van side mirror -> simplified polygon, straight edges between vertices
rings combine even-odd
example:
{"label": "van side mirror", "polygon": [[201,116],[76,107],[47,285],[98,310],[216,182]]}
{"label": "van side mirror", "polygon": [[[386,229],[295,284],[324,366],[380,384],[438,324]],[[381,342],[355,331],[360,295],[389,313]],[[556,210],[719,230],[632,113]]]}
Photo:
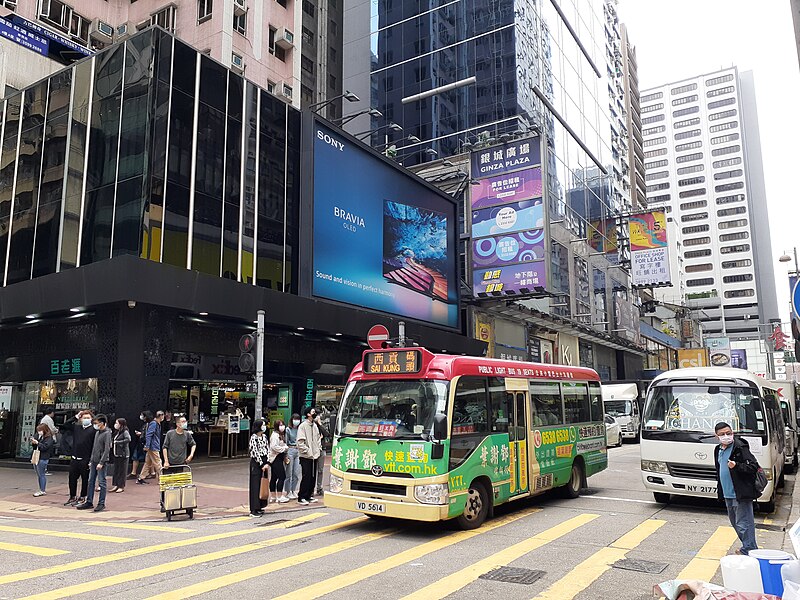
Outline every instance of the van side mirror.
{"label": "van side mirror", "polygon": [[438,412],[434,417],[433,431],[434,437],[437,441],[441,441],[447,438],[447,416]]}

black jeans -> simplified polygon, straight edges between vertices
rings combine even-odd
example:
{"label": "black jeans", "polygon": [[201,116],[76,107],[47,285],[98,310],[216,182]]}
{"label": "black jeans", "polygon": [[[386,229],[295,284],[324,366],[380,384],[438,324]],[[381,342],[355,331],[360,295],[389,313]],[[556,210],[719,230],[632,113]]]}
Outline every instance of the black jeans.
{"label": "black jeans", "polygon": [[263,476],[262,468],[256,461],[251,458],[250,464],[249,481],[249,505],[251,513],[256,513],[262,509],[265,502],[260,499],[260,487]]}
{"label": "black jeans", "polygon": [[[89,470],[89,460],[81,458],[76,459],[74,457],[70,462],[69,469],[68,482],[70,498],[87,498]],[[80,496],[76,495],[78,478],[81,480],[81,487]]]}
{"label": "black jeans", "polygon": [[283,491],[283,488],[286,477],[285,462],[286,453],[278,454],[271,464],[270,492],[279,492]]}
{"label": "black jeans", "polygon": [[126,479],[128,474],[129,458],[125,457],[115,457],[113,459],[113,467],[114,465],[112,480],[112,485],[118,488],[124,489],[126,484]]}
{"label": "black jeans", "polygon": [[316,474],[316,461],[313,459],[300,457],[300,461],[302,473],[302,477],[298,496],[298,500],[305,500],[310,501],[314,490]]}

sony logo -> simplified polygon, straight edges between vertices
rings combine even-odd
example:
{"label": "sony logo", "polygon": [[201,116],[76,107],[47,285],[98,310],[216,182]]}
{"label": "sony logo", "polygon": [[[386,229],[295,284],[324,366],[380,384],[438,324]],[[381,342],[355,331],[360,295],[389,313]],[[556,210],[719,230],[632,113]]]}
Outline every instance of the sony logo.
{"label": "sony logo", "polygon": [[317,130],[317,138],[332,146],[340,151],[344,151],[344,143],[337,140],[328,134],[325,133],[321,130]]}

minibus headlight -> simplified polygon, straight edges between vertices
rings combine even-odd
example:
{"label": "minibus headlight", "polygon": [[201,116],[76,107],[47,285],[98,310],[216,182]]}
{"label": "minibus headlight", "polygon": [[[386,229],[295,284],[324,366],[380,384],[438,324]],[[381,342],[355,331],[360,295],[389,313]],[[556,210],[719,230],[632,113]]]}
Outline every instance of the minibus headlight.
{"label": "minibus headlight", "polygon": [[764,474],[765,474],[767,480],[770,481],[773,479],[773,475],[772,470],[764,470]]}
{"label": "minibus headlight", "polygon": [[448,483],[441,483],[439,484],[432,484],[416,486],[414,492],[416,500],[424,504],[432,504],[443,505],[448,503],[449,499]]}
{"label": "minibus headlight", "polygon": [[641,469],[644,471],[648,471],[652,472],[665,474],[669,474],[669,470],[666,462],[659,461],[655,461],[641,460]]}
{"label": "minibus headlight", "polygon": [[343,489],[343,484],[344,482],[343,478],[337,476],[331,473],[329,483],[329,488],[330,492],[335,493],[341,493]]}

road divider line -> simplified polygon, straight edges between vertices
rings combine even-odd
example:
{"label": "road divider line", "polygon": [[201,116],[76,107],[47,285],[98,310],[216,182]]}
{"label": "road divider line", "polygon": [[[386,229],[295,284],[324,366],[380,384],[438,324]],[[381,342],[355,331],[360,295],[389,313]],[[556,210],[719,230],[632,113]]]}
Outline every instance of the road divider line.
{"label": "road divider line", "polygon": [[[202,594],[281,570],[294,567],[300,564],[313,560],[326,557],[335,553],[351,549],[357,546],[395,534],[398,530],[385,530],[385,531],[366,534],[296,555],[288,557],[238,572],[232,573],[151,597],[146,600],[181,600]],[[295,597],[305,598],[303,595]]]}
{"label": "road divider line", "polygon": [[30,554],[47,557],[68,554],[69,551],[53,549],[51,548],[39,547],[10,543],[4,542],[0,542],[0,550]]}
{"label": "road divider line", "polygon": [[404,597],[403,600],[439,600],[462,589],[482,575],[496,568],[508,565],[512,561],[561,537],[598,518],[600,515],[587,513],[574,517],[541,532],[523,541],[508,547],[490,556]]}
{"label": "road divider line", "polygon": [[717,528],[696,555],[679,574],[675,579],[696,579],[704,581],[711,581],[719,567],[720,559],[727,554],[731,547],[737,539],[736,531],[730,526],[722,526]]}
{"label": "road divider line", "polygon": [[[25,597],[20,600],[50,600],[72,596],[147,578],[213,561],[240,555],[259,550],[272,546],[302,539],[356,525],[365,521],[365,517],[359,517],[306,531],[299,532],[253,543],[197,555],[183,559],[163,563],[153,566],[121,573]],[[186,590],[182,589],[177,592],[181,598],[188,597]]]}
{"label": "road divider line", "polygon": [[536,597],[535,600],[571,600],[587,588],[609,570],[613,563],[626,557],[627,553],[635,548],[667,522],[663,520],[650,519],[641,523],[607,547],[601,549],[582,562]]}
{"label": "road divider line", "polygon": [[417,559],[429,554],[509,524],[540,511],[538,508],[531,508],[487,522],[480,529],[452,533],[419,545],[388,557],[325,580],[291,592],[273,600],[290,600],[297,597],[310,600],[329,594]]}
{"label": "road divider line", "polygon": [[0,531],[29,535],[35,535],[41,537],[54,537],[92,541],[114,543],[120,544],[138,541],[136,539],[75,532],[61,532],[49,530],[0,525]]}
{"label": "road divider line", "polygon": [[116,528],[149,531],[179,533],[192,533],[196,530],[185,528],[131,523],[127,523],[107,521],[108,522],[89,522],[89,524],[95,527]]}
{"label": "road divider line", "polygon": [[158,552],[209,542],[217,541],[247,535],[252,535],[267,531],[289,528],[312,521],[328,514],[324,512],[315,512],[306,514],[291,520],[274,524],[234,531],[227,532],[163,543],[147,547],[142,547],[107,555],[93,557],[51,567],[47,567],[4,575],[0,575],[0,585],[55,575],[68,571],[101,565],[105,565],[112,562],[134,558]]}
{"label": "road divider line", "polygon": [[581,499],[595,499],[612,501],[619,502],[637,503],[644,504],[659,504],[653,501],[627,498],[612,497],[596,496],[581,496]]}
{"label": "road divider line", "polygon": [[240,517],[235,517],[218,520],[211,523],[214,525],[225,525],[252,520],[252,517],[246,516],[238,516]]}

